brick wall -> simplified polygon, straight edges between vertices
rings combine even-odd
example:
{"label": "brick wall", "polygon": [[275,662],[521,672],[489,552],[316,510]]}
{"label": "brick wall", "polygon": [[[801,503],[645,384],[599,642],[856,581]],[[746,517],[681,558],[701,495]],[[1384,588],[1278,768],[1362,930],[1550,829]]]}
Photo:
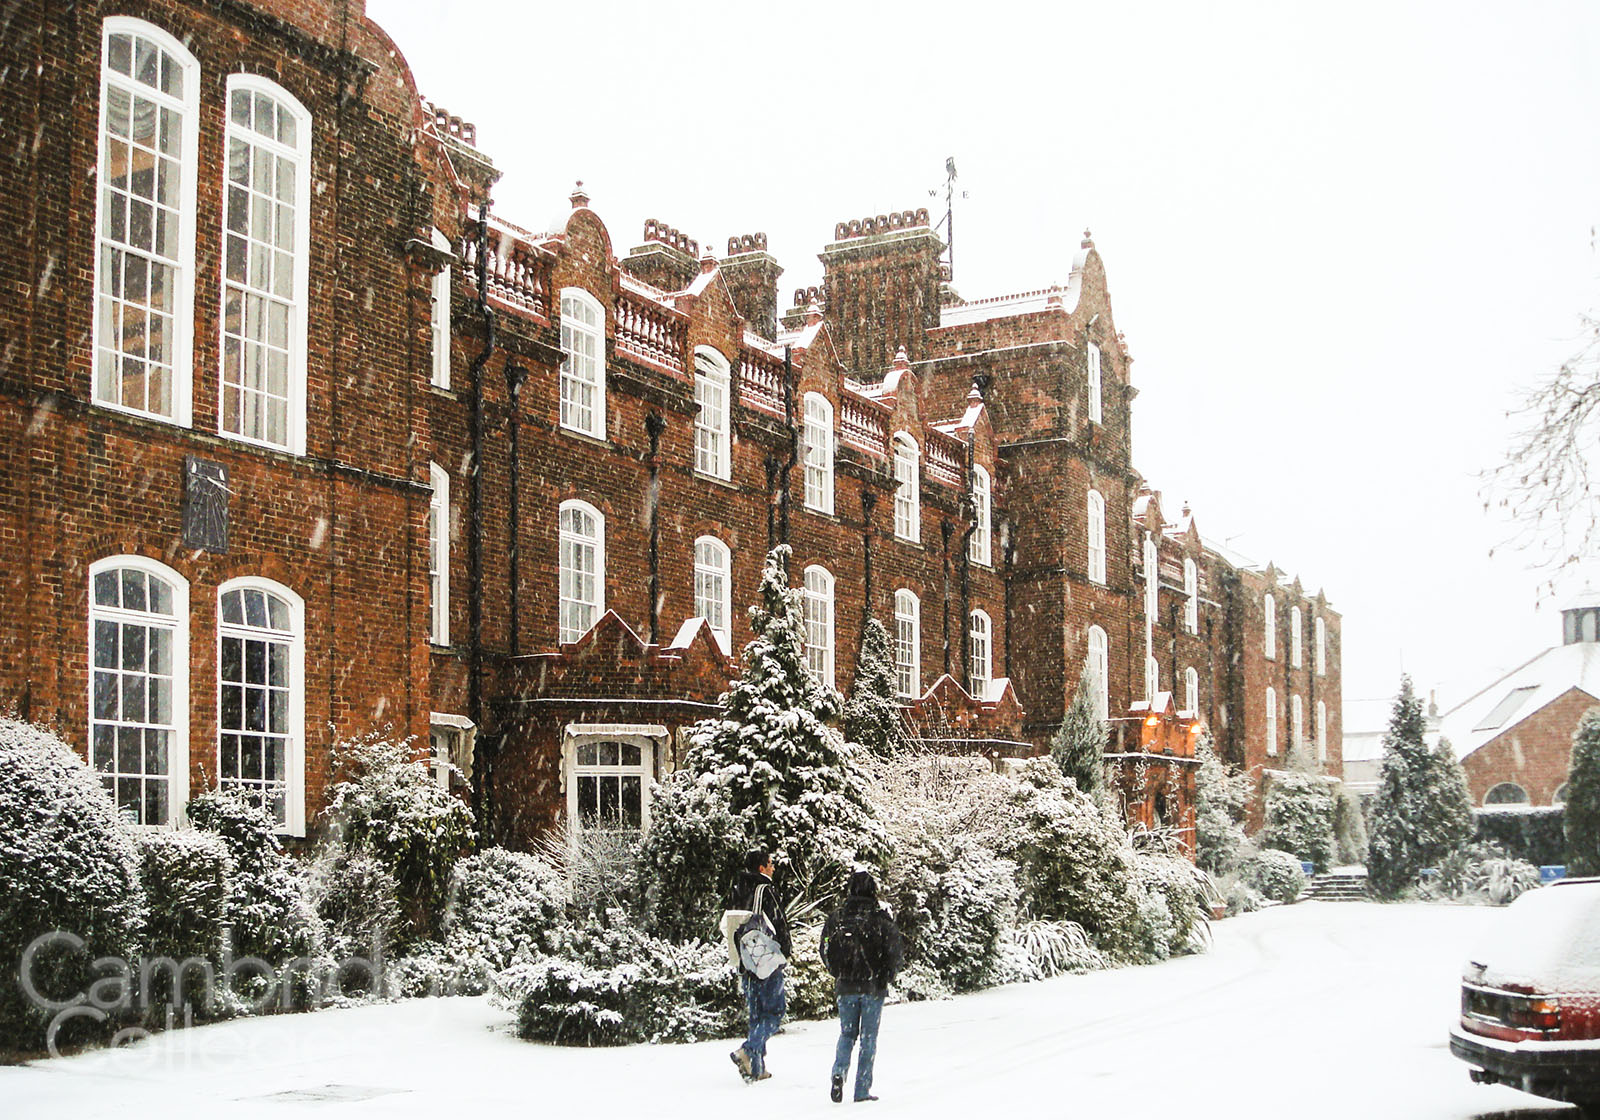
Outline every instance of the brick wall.
{"label": "brick wall", "polygon": [[1465,757],[1463,761],[1474,805],[1482,805],[1491,787],[1503,782],[1512,782],[1522,786],[1533,805],[1550,805],[1558,788],[1567,780],[1571,759],[1572,735],[1584,713],[1600,701],[1581,689],[1572,688],[1531,715],[1516,723]]}

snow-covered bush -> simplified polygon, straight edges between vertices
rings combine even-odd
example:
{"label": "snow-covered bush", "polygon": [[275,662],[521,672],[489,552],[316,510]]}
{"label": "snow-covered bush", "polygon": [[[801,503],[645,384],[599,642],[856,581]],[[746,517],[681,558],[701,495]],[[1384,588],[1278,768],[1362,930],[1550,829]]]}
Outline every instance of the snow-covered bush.
{"label": "snow-covered bush", "polygon": [[370,854],[333,845],[321,852],[310,870],[309,889],[313,905],[327,929],[329,952],[337,961],[352,957],[380,958],[393,942],[400,917],[397,884],[387,866]]}
{"label": "snow-covered bush", "polygon": [[1233,866],[1246,842],[1244,820],[1251,790],[1250,775],[1230,773],[1216,754],[1210,733],[1199,736],[1196,747],[1199,764],[1196,775],[1196,863],[1213,874],[1224,874]]}
{"label": "snow-covered bush", "polygon": [[1075,922],[1061,921],[1029,920],[1003,930],[1000,941],[1000,960],[995,983],[1041,980],[1065,973],[1100,969],[1108,966],[1107,958],[1095,946],[1086,931]]}
{"label": "snow-covered bush", "polygon": [[405,956],[384,961],[384,994],[391,998],[418,998],[457,995],[479,995],[488,989],[488,981],[481,970],[458,958],[436,941],[415,944]]}
{"label": "snow-covered bush", "polygon": [[1134,853],[1133,861],[1140,893],[1139,906],[1144,954],[1148,959],[1161,960],[1189,950],[1197,925],[1204,921],[1197,896],[1193,865],[1182,857],[1165,853],[1140,851]]}
{"label": "snow-covered bush", "polygon": [[848,740],[879,756],[885,756],[897,750],[905,734],[897,690],[897,670],[889,632],[882,622],[873,617],[865,624],[851,695],[843,707],[841,720],[843,733]]}
{"label": "snow-covered bush", "polygon": [[651,828],[643,838],[639,862],[640,893],[649,913],[646,925],[650,932],[675,942],[712,937],[726,902],[725,893],[735,874],[742,868],[745,852],[754,845],[745,818],[734,815],[722,789],[699,782],[692,773],[680,769],[652,788]]}
{"label": "snow-covered bush", "polygon": [[835,982],[822,961],[820,953],[821,923],[813,923],[790,931],[793,951],[785,971],[787,1017],[794,1019],[824,1019],[837,1013]]}
{"label": "snow-covered bush", "polygon": [[1334,819],[1337,804],[1331,780],[1292,764],[1290,769],[1273,774],[1268,782],[1264,803],[1264,826],[1256,839],[1259,845],[1292,853],[1302,860],[1313,864],[1317,871],[1325,871],[1331,864],[1334,851]]}
{"label": "snow-covered bush", "polygon": [[[28,974],[37,991],[48,998],[67,999],[86,990],[93,974],[89,963],[102,955],[134,961],[146,910],[137,852],[101,782],[69,746],[49,730],[8,718],[0,718],[0,887],[4,898],[0,917],[0,1054],[42,1050],[53,1012],[35,1008],[18,982],[24,952],[38,936],[58,929],[84,940],[80,953],[60,946],[35,953]],[[88,1020],[80,1017],[64,1025],[58,1040],[64,1046],[90,1038]]]}
{"label": "snow-covered bush", "polygon": [[471,846],[475,838],[470,809],[459,799],[440,787],[408,737],[396,739],[385,729],[334,743],[333,756],[342,780],[332,786],[327,814],[347,849],[370,852],[387,867],[397,883],[402,921],[397,935],[402,945],[430,938],[442,913],[454,864]]}
{"label": "snow-covered bush", "polygon": [[1248,852],[1238,863],[1238,873],[1243,883],[1269,900],[1281,903],[1293,903],[1306,887],[1308,881],[1298,858],[1292,853],[1271,849]]}
{"label": "snow-covered bush", "polygon": [[[137,836],[141,879],[149,908],[142,941],[144,955],[151,959],[166,958],[179,963],[192,959],[208,962],[214,970],[220,969],[227,932],[227,906],[233,870],[232,858],[225,843],[216,834],[195,830],[141,831]],[[164,1008],[171,1004],[181,1016],[183,1003],[189,1003],[197,1015],[210,1011],[209,1001],[194,998],[206,994],[194,987],[194,972],[184,973],[182,994],[174,992],[171,972],[151,970],[152,989],[141,994],[157,1019],[164,1018]]]}
{"label": "snow-covered bush", "polygon": [[1219,885],[1219,890],[1225,901],[1227,916],[1231,917],[1244,913],[1254,912],[1274,904],[1269,899],[1242,879],[1238,873],[1234,872],[1225,877]]}
{"label": "snow-covered bush", "polygon": [[507,968],[520,956],[537,958],[559,951],[572,934],[567,914],[570,897],[566,882],[547,862],[533,855],[491,847],[456,864],[444,926],[445,955],[460,969],[460,978],[470,989],[481,990],[491,975]]}
{"label": "snow-covered bush", "polygon": [[[1563,864],[1567,858],[1564,819],[1567,806],[1510,805],[1475,808],[1473,812],[1475,830],[1471,842],[1492,844],[1502,849],[1509,855],[1536,865]],[[1577,874],[1569,863],[1568,875]]]}
{"label": "snow-covered bush", "polygon": [[909,1002],[952,999],[955,993],[939,974],[925,962],[913,961],[906,964],[892,985],[890,995],[891,1001],[898,1000]]}
{"label": "snow-covered bush", "polygon": [[955,992],[983,987],[999,960],[1001,935],[1014,921],[1018,895],[1013,864],[974,838],[943,828],[935,816],[906,819],[899,834],[896,857],[889,871],[884,894],[896,916],[905,944],[906,961],[923,964]]}
{"label": "snow-covered bush", "polygon": [[516,1012],[519,1032],[523,1038],[580,1046],[618,1045],[636,1042],[692,1041],[733,1035],[743,1026],[744,1002],[724,945],[705,941],[676,945],[645,933],[615,912],[609,925],[591,924],[577,931],[563,957],[523,958],[495,977],[497,1001]]}
{"label": "snow-covered bush", "polygon": [[1437,875],[1423,883],[1421,891],[1424,897],[1500,905],[1506,905],[1526,891],[1541,886],[1539,869],[1530,863],[1510,856],[1495,845],[1471,844],[1450,854],[1440,861]]}
{"label": "snow-covered bush", "polygon": [[610,910],[625,910],[633,920],[643,920],[646,911],[641,886],[641,838],[631,830],[600,829],[574,833],[565,829],[543,833],[531,846],[532,854],[545,864],[565,883],[569,908],[574,915],[601,915]]}
{"label": "snow-covered bush", "polygon": [[1335,857],[1340,865],[1353,865],[1365,863],[1367,851],[1367,835],[1363,813],[1359,798],[1342,782],[1337,789],[1334,820]]}
{"label": "snow-covered bush", "polygon": [[1600,708],[1590,708],[1585,712],[1573,734],[1564,818],[1564,861],[1570,875],[1594,875],[1600,872]]}

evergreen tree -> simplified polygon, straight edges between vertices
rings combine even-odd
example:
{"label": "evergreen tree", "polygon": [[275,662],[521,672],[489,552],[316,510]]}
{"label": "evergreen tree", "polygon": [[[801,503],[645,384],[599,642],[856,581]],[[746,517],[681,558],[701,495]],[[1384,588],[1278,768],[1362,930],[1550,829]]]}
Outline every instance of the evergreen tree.
{"label": "evergreen tree", "polygon": [[759,602],[750,609],[755,636],[742,653],[742,674],[722,699],[723,715],[695,725],[685,764],[702,787],[715,788],[725,795],[728,812],[744,821],[749,836],[772,847],[780,869],[804,898],[830,892],[856,862],[881,864],[887,856],[887,836],[869,804],[869,785],[859,759],[860,749],[829,724],[841,713],[841,695],[812,676],[806,663],[800,593],[787,585],[788,547],[782,545],[769,554],[762,577]]}
{"label": "evergreen tree", "polygon": [[1250,791],[1249,775],[1231,775],[1216,754],[1209,732],[1198,737],[1196,752],[1199,763],[1196,775],[1196,861],[1203,869],[1219,874],[1230,870],[1246,840],[1243,822]]}
{"label": "evergreen tree", "polygon": [[1296,745],[1290,752],[1286,769],[1272,776],[1264,801],[1264,825],[1258,840],[1262,847],[1290,852],[1300,859],[1312,863],[1318,872],[1326,870],[1334,854],[1334,822],[1336,802],[1331,782],[1318,771],[1316,765],[1300,746]]}
{"label": "evergreen tree", "polygon": [[1051,743],[1050,754],[1062,773],[1076,782],[1080,791],[1094,797],[1103,785],[1103,756],[1107,740],[1106,726],[1096,715],[1092,690],[1093,682],[1085,666],[1063,720]]}
{"label": "evergreen tree", "polygon": [[1384,742],[1379,788],[1372,807],[1367,862],[1370,886],[1379,896],[1393,898],[1412,885],[1420,870],[1435,863],[1470,839],[1474,828],[1464,774],[1447,743],[1431,752],[1424,741],[1425,725],[1422,706],[1407,675],[1402,682]]}
{"label": "evergreen tree", "polygon": [[888,630],[880,621],[872,617],[865,625],[851,694],[843,710],[842,722],[845,738],[879,756],[887,756],[903,740],[904,732],[897,695],[897,669]]}
{"label": "evergreen tree", "polygon": [[1569,875],[1600,875],[1600,707],[1594,707],[1585,713],[1574,733],[1564,814],[1567,871]]}
{"label": "evergreen tree", "polygon": [[1475,830],[1472,800],[1465,771],[1448,741],[1441,738],[1435,749],[1430,752],[1428,778],[1417,806],[1419,821],[1419,844],[1424,866],[1436,866],[1440,861],[1472,840]]}

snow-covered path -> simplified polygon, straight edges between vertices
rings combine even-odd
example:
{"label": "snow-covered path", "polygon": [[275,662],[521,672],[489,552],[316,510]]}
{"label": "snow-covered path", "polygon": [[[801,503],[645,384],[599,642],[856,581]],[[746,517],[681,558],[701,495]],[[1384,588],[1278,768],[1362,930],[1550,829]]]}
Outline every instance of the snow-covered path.
{"label": "snow-covered path", "polygon": [[0,1114],[9,1117],[219,1117],[354,1116],[755,1117],[819,1116],[839,1107],[881,1117],[1261,1117],[1440,1120],[1495,1116],[1529,1120],[1576,1120],[1576,1111],[1502,1088],[1472,1085],[1444,1041],[1457,1006],[1459,963],[1499,912],[1481,908],[1306,902],[1218,923],[1213,952],[1172,962],[994,990],[942,1003],[894,1006],[884,1013],[874,1105],[830,1104],[825,1089],[836,1029],[833,1023],[793,1023],[770,1044],[771,1081],[745,1087],[728,1060],[729,1042],[585,1051],[524,1043],[509,1033],[509,1017],[480,999],[433,1000],[245,1021],[168,1034],[129,1048],[0,1070]]}

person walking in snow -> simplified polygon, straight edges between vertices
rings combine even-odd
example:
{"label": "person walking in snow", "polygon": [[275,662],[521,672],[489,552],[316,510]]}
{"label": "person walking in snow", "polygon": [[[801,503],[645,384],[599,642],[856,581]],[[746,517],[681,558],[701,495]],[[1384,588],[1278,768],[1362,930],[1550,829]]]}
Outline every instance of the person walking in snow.
{"label": "person walking in snow", "polygon": [[832,1073],[830,1095],[833,1102],[840,1102],[854,1047],[860,1041],[853,1099],[858,1102],[879,1099],[871,1093],[878,1031],[886,991],[902,964],[902,937],[895,922],[877,899],[875,879],[867,871],[857,871],[849,879],[845,902],[825,919],[820,945],[823,962],[835,979],[840,1031]]}
{"label": "person walking in snow", "polygon": [[[762,979],[741,964],[740,969],[748,1016],[748,1030],[746,1042],[730,1055],[746,1082],[756,1082],[771,1077],[765,1065],[767,1041],[778,1029],[786,1009],[784,982],[785,966],[780,966]],[[760,849],[747,853],[745,870],[737,876],[730,891],[729,909],[752,911],[759,909],[770,924],[772,932],[785,959],[792,954],[792,944],[782,902],[773,885],[774,862],[771,851]]]}

